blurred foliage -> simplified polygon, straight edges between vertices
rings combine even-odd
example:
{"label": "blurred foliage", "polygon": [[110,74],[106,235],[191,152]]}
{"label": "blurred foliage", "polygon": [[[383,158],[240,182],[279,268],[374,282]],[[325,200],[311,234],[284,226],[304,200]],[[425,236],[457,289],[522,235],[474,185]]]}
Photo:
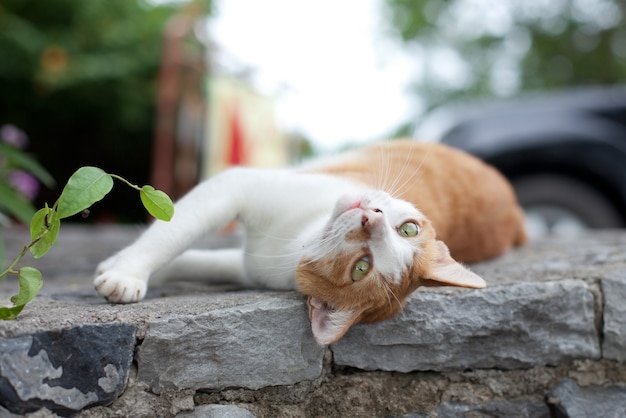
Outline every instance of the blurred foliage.
{"label": "blurred foliage", "polygon": [[[61,184],[81,165],[98,165],[111,172],[134,178],[143,184],[148,183],[155,119],[155,98],[165,25],[172,16],[189,4],[175,3],[152,3],[140,0],[61,0],[49,1],[27,0],[3,0],[0,6],[0,94],[0,124],[11,123],[19,126],[29,134],[31,142],[30,150]],[[128,220],[143,220],[144,216],[141,210],[129,213],[126,194],[111,200],[102,212],[128,215]],[[39,198],[41,204],[59,194],[57,190],[46,190]],[[202,7],[205,14],[210,12],[211,0],[201,0],[192,4]]]}
{"label": "blurred foliage", "polygon": [[416,74],[416,90],[424,98],[427,109],[460,97],[484,95],[508,96],[520,91],[583,85],[605,85],[623,82],[626,78],[626,3],[622,0],[417,0],[385,0],[393,32],[422,63],[421,74]]}

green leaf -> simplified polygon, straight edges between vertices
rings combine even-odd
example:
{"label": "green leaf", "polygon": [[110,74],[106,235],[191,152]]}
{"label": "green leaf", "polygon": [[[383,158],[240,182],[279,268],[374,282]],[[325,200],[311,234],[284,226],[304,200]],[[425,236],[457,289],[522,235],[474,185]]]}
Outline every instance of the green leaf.
{"label": "green leaf", "polygon": [[19,270],[19,289],[18,294],[12,297],[11,302],[16,306],[10,307],[0,307],[0,319],[14,319],[21,312],[25,305],[35,298],[42,286],[42,276],[39,270],[31,267],[24,267]]}
{"label": "green leaf", "polygon": [[32,242],[37,242],[29,249],[35,258],[39,258],[46,254],[56,241],[60,228],[60,221],[56,215],[55,211],[46,205],[45,208],[40,209],[33,217],[30,225],[31,239]]}
{"label": "green leaf", "polygon": [[59,199],[57,211],[60,220],[78,213],[90,207],[91,205],[100,200],[109,193],[113,186],[113,180],[107,173],[100,169],[95,167],[82,167],[75,172],[70,178]]}
{"label": "green leaf", "polygon": [[0,307],[0,319],[5,320],[12,320],[16,318],[18,314],[22,311],[25,305],[18,305],[20,306],[8,307]]}
{"label": "green leaf", "polygon": [[4,154],[14,166],[25,170],[33,174],[34,176],[48,187],[53,187],[55,183],[54,179],[43,166],[40,165],[37,161],[13,146],[0,142],[0,154]]}
{"label": "green leaf", "polygon": [[43,284],[41,272],[35,268],[31,267],[22,267],[19,271],[18,280],[19,278],[19,293],[11,298],[12,303],[17,306],[26,304],[32,300],[37,295]]}
{"label": "green leaf", "polygon": [[153,186],[145,185],[140,189],[140,197],[144,206],[149,213],[156,218],[165,221],[170,221],[174,213],[174,206],[171,200],[167,194],[159,190],[155,190]]}
{"label": "green leaf", "polygon": [[4,211],[10,215],[14,216],[21,221],[27,224],[29,223],[31,218],[35,214],[35,209],[26,198],[21,195],[18,191],[0,182],[0,210]]}

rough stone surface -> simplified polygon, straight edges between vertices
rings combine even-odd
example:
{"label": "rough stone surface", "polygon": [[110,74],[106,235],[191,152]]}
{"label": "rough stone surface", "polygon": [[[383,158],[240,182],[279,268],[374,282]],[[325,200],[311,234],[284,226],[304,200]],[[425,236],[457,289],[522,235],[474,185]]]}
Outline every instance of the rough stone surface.
{"label": "rough stone surface", "polygon": [[589,361],[585,360],[557,366],[535,367],[530,369],[502,370],[487,369],[458,372],[437,373],[429,372],[395,373],[387,372],[369,372],[352,369],[335,368],[328,370],[320,383],[298,398],[284,396],[298,389],[284,386],[279,392],[267,387],[256,391],[233,388],[217,392],[198,392],[195,396],[195,404],[230,404],[246,408],[259,417],[394,417],[409,414],[436,417],[438,405],[449,403],[481,408],[510,402],[515,403],[544,404],[547,392],[565,377],[575,379],[585,385],[610,385],[616,382],[626,382],[626,366],[609,361]]}
{"label": "rough stone surface", "polygon": [[331,347],[336,364],[370,370],[406,371],[421,370],[443,371],[475,368],[495,368],[508,369],[553,364],[577,358],[600,358],[599,342],[595,327],[594,298],[587,285],[579,280],[564,280],[559,282],[529,283],[492,287],[481,291],[451,290],[443,294],[422,291],[414,294],[401,314],[387,322],[355,326],[342,340]]}
{"label": "rough stone surface", "polygon": [[110,405],[106,406],[98,406],[81,411],[76,417],[85,418],[98,418],[125,417],[140,418],[173,417],[177,414],[184,411],[193,411],[195,407],[194,398],[194,391],[190,390],[157,394],[150,391],[146,384],[136,381],[137,374],[136,365],[132,366],[128,386],[122,395],[114,402]]}
{"label": "rough stone surface", "polygon": [[[583,400],[588,388],[608,389],[626,386],[626,364],[623,358],[623,287],[626,268],[626,235],[625,231],[589,232],[579,236],[542,239],[491,261],[470,266],[490,285],[487,289],[475,291],[449,288],[429,288],[418,291],[402,316],[385,324],[359,326],[344,338],[354,350],[355,363],[374,368],[396,361],[405,370],[413,370],[417,362],[428,371],[402,372],[371,371],[338,364],[329,348],[319,357],[314,353],[303,298],[295,293],[243,291],[229,287],[180,282],[151,286],[146,301],[128,305],[110,305],[93,292],[92,275],[95,264],[137,237],[141,228],[112,226],[84,227],[63,225],[57,245],[42,260],[25,259],[22,264],[40,268],[44,276],[44,288],[15,321],[0,321],[0,340],[32,338],[44,332],[81,338],[71,330],[90,327],[97,331],[120,325],[133,326],[136,352],[125,391],[111,404],[85,407],[75,414],[76,418],[149,417],[170,417],[189,412],[201,414],[207,404],[219,404],[246,409],[256,417],[441,416],[439,409],[465,416],[481,416],[515,407],[531,416],[532,406],[546,405],[547,393],[565,378],[577,382]],[[9,253],[16,254],[28,240],[28,228],[2,230]],[[70,413],[46,403],[41,409],[25,415],[29,418],[47,417]],[[210,236],[201,245],[209,247],[234,244],[242,237]],[[17,287],[12,278],[0,284],[0,302],[7,304]],[[286,355],[272,357],[270,348],[275,340]],[[377,340],[388,335],[395,358],[384,351],[389,348]],[[64,368],[69,380],[80,381],[81,372]],[[59,365],[49,358],[48,374],[58,373]],[[156,366],[141,364],[151,351]],[[15,415],[10,409],[0,406],[0,417]],[[101,375],[92,376],[90,385],[98,386]],[[6,404],[8,397],[0,393],[0,405]],[[361,333],[371,340],[359,345]],[[416,349],[428,361],[416,360]],[[284,377],[270,368],[287,370]],[[230,377],[230,367],[242,375]],[[114,350],[115,341],[109,341],[109,350]],[[211,372],[202,377],[198,369]],[[57,390],[77,387],[55,386]],[[177,358],[158,357],[159,353]],[[203,333],[214,337],[201,339]],[[175,371],[182,364],[184,372]]]}
{"label": "rough stone surface", "polygon": [[604,312],[603,317],[604,327],[603,354],[605,358],[621,361],[626,361],[626,273],[611,275],[613,276],[601,279],[602,290],[604,297]]}
{"label": "rough stone surface", "polygon": [[234,406],[226,405],[203,405],[196,408],[191,412],[183,412],[176,415],[176,418],[255,418],[255,415],[245,409]]}
{"label": "rough stone surface", "polygon": [[20,415],[14,414],[12,413],[8,410],[0,406],[0,417],[3,418],[18,418],[22,416]]}
{"label": "rough stone surface", "polygon": [[548,402],[554,409],[558,416],[576,418],[592,417],[615,418],[621,418],[626,417],[626,387],[615,386],[603,387],[598,386],[580,387],[575,381],[568,379],[564,379],[555,386],[548,394]]}
{"label": "rough stone surface", "polygon": [[99,327],[91,326],[75,327],[67,330],[49,331],[9,338],[0,338],[0,404],[14,413],[22,413],[31,412],[43,407],[62,414],[78,411],[89,406],[111,403],[122,393],[126,385],[135,345],[135,327],[127,324],[108,324]]}
{"label": "rough stone surface", "polygon": [[138,351],[139,380],[145,382],[155,391],[187,389],[220,389],[230,387],[240,387],[256,389],[266,386],[287,385],[318,378],[321,374],[324,348],[318,345],[313,338],[302,299],[291,297],[274,297],[261,301],[217,310],[197,315],[169,317],[153,321],[149,326],[143,342]]}
{"label": "rough stone surface", "polygon": [[478,417],[539,418],[550,418],[550,411],[547,405],[542,402],[514,401],[500,401],[487,402],[479,405],[472,405],[450,402],[441,404],[437,409],[438,416],[451,418]]}

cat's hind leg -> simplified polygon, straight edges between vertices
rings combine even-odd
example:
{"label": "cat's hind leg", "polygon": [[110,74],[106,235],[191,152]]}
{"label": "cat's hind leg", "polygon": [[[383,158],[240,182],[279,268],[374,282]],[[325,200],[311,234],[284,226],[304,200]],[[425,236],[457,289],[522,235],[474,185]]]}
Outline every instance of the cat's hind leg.
{"label": "cat's hind leg", "polygon": [[240,285],[246,285],[244,266],[243,253],[242,249],[238,248],[230,249],[217,249],[213,250],[191,249],[186,251],[165,266],[154,273],[151,280],[159,283],[176,280],[185,280],[202,282],[207,283],[230,283]]}
{"label": "cat's hind leg", "polygon": [[154,279],[157,283],[172,280],[185,280],[200,281],[208,283],[230,283],[240,285],[246,285],[243,263],[243,253],[241,249],[233,249],[203,250],[188,250],[151,275],[147,274],[138,262],[136,270],[126,263],[123,270],[116,270],[116,256],[111,257],[100,264],[96,270],[95,289],[109,301],[119,303],[127,303],[136,302],[143,299],[146,293],[148,281]]}

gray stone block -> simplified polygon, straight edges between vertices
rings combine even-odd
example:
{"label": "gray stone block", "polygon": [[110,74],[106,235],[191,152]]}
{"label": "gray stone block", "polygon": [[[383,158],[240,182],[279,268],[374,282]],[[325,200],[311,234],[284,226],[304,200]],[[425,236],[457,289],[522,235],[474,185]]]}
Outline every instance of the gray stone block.
{"label": "gray stone block", "polygon": [[437,413],[439,417],[453,418],[480,417],[496,417],[519,418],[550,418],[550,411],[547,405],[542,402],[514,401],[494,400],[478,405],[472,405],[450,402],[443,403],[437,407]]}
{"label": "gray stone block", "polygon": [[626,361],[626,274],[621,274],[608,277],[601,280],[602,291],[604,296],[604,310],[603,314],[604,324],[604,338],[602,346],[603,350],[603,357],[608,359],[617,360],[622,362]]}
{"label": "gray stone block", "polygon": [[397,417],[393,417],[396,418],[428,418],[430,417],[426,414],[424,414],[417,412],[412,412],[414,413],[410,413]]}
{"label": "gray stone block", "polygon": [[313,380],[321,375],[324,349],[314,341],[303,299],[292,293],[284,296],[268,297],[261,300],[232,307],[217,309],[199,315],[173,315],[150,323],[144,340],[138,350],[139,380],[145,382],[155,391],[186,389],[220,389],[230,387],[257,389],[267,386],[294,384],[301,381]]}
{"label": "gray stone block", "polygon": [[42,332],[9,338],[0,338],[0,404],[12,412],[21,414],[34,411],[44,407],[61,415],[70,414],[90,406],[108,404],[114,401],[122,392],[127,384],[129,371],[132,362],[135,344],[135,326],[120,323],[95,326],[83,326],[53,331]]}
{"label": "gray stone block", "polygon": [[600,357],[599,339],[594,324],[594,298],[588,286],[581,280],[564,280],[559,282],[527,283],[489,287],[483,290],[472,291],[456,289],[435,292],[428,290],[414,293],[401,314],[390,320],[376,324],[361,324],[352,328],[343,339],[331,347],[336,364],[368,370],[381,370],[405,372],[419,370],[448,371],[481,368],[493,368],[512,369],[555,364],[577,358],[589,358],[596,359]]}
{"label": "gray stone block", "polygon": [[549,393],[547,398],[548,402],[555,410],[555,416],[574,418],[598,417],[607,418],[622,418],[626,417],[626,387],[612,386],[605,387],[599,386],[580,387],[576,382],[570,379],[564,379],[557,384]]}
{"label": "gray stone block", "polygon": [[23,416],[11,413],[10,411],[0,406],[0,418],[20,418]]}
{"label": "gray stone block", "polygon": [[230,405],[225,405],[213,404],[211,405],[201,405],[196,407],[193,411],[180,413],[176,415],[176,418],[256,418],[256,416],[249,411],[245,409]]}

